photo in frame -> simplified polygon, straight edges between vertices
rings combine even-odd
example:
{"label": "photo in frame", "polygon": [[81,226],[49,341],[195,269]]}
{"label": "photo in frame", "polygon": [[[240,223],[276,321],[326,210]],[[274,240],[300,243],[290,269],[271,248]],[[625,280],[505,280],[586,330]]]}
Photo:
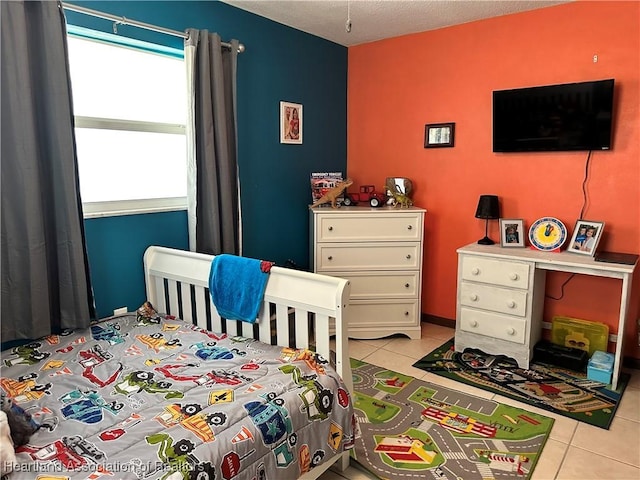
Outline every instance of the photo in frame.
{"label": "photo in frame", "polygon": [[280,143],[289,144],[302,144],[303,120],[302,112],[303,106],[299,104],[282,101],[280,103]]}
{"label": "photo in frame", "polygon": [[602,235],[604,228],[604,222],[587,220],[577,220],[569,244],[567,251],[573,253],[591,256],[594,256]]}
{"label": "photo in frame", "polygon": [[425,131],[424,148],[453,147],[454,145],[455,123],[440,123],[436,124],[429,124],[425,125]]}
{"label": "photo in frame", "polygon": [[508,219],[502,218],[499,219],[500,231],[500,243],[501,247],[525,247],[525,242],[526,232],[524,232],[524,221],[521,219]]}

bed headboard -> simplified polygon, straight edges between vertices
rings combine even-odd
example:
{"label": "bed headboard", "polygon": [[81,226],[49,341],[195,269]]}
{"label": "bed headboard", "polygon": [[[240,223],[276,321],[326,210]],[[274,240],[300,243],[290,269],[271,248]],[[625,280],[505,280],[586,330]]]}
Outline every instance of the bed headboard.
{"label": "bed headboard", "polygon": [[210,255],[156,246],[150,246],[144,254],[144,267],[147,298],[157,310],[171,314],[208,330],[257,339],[266,343],[295,348],[311,348],[328,359],[332,358],[330,338],[335,335],[335,368],[352,392],[352,383],[348,352],[348,333],[346,316],[351,284],[345,279],[274,266],[271,269],[266,287],[263,306],[256,324],[220,318],[211,300],[208,288],[211,263],[214,257]]}

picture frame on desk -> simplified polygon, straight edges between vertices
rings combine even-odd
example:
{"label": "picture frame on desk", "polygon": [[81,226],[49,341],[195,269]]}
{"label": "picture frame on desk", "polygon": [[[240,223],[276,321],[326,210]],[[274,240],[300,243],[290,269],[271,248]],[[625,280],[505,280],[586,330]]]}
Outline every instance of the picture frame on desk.
{"label": "picture frame on desk", "polygon": [[525,242],[526,232],[524,232],[524,223],[523,219],[511,219],[499,218],[500,232],[500,243],[501,247],[509,248],[516,247],[525,247]]}
{"label": "picture frame on desk", "polygon": [[573,253],[590,256],[594,256],[603,232],[605,223],[600,221],[586,220],[579,219],[576,222],[567,251]]}

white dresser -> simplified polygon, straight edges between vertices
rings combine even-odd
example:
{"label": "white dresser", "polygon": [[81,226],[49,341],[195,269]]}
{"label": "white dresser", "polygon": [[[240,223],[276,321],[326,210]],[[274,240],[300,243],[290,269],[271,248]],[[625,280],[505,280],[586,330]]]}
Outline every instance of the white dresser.
{"label": "white dresser", "polygon": [[520,367],[527,368],[535,345],[541,336],[543,305],[543,295],[534,296],[534,292],[544,292],[545,272],[535,269],[535,262],[510,259],[507,252],[502,258],[495,257],[495,247],[491,249],[475,244],[458,249],[458,280],[455,346],[456,351],[462,351],[466,348],[475,348],[489,354],[502,354],[515,359]]}
{"label": "white dresser", "polygon": [[353,338],[379,338],[394,334],[403,334],[415,339],[420,338],[423,231],[425,210],[416,207],[404,208],[387,207],[377,208],[356,206],[336,208],[314,208],[311,212],[311,261],[314,272],[350,279],[351,287],[349,322],[349,336]]}

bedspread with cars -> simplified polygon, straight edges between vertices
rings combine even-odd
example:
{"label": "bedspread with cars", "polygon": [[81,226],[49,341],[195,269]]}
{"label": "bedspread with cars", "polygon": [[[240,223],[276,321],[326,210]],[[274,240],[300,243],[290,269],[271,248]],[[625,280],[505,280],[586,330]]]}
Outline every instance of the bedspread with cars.
{"label": "bedspread with cars", "polygon": [[311,351],[268,345],[255,340],[210,332],[171,316],[154,313],[148,315],[137,313],[107,318],[86,329],[51,336],[1,352],[0,388],[40,426],[27,444],[16,448],[17,460],[9,479],[108,479],[234,479],[297,478],[330,457],[353,447],[355,422],[351,397],[341,379],[324,358]]}

